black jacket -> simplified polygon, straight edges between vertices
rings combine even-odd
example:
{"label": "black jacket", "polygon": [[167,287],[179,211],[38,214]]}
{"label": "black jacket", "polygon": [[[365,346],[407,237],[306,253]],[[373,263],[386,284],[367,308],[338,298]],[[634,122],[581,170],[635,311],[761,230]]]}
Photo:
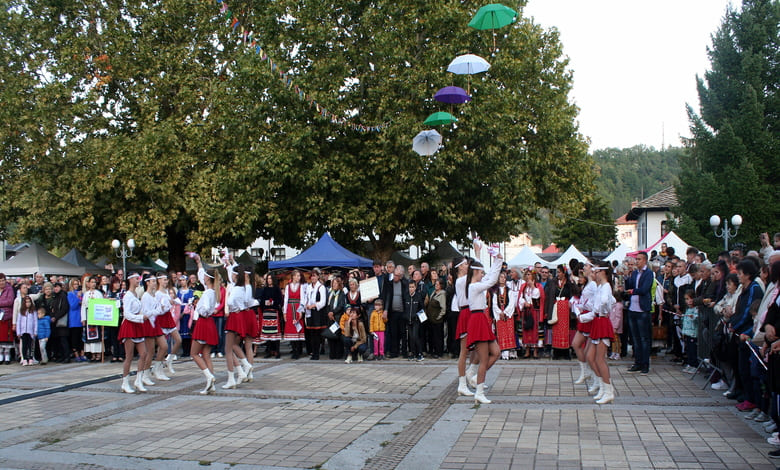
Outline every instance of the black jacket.
{"label": "black jacket", "polygon": [[382,293],[385,310],[388,312],[394,311],[392,309],[393,291],[395,287],[400,287],[401,291],[401,295],[402,305],[406,305],[406,303],[409,299],[408,281],[402,277],[398,284],[385,278],[385,285]]}

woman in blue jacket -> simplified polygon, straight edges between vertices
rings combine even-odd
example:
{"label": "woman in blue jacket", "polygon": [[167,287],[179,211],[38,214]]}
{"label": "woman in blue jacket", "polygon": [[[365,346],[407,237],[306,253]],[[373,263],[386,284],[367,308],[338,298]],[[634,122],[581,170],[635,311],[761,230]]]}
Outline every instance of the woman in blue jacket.
{"label": "woman in blue jacket", "polygon": [[[69,342],[71,350],[76,361],[80,362],[87,361],[83,353],[83,345],[82,336],[83,326],[81,320],[81,308],[82,298],[81,283],[79,279],[74,279],[70,281],[70,288],[68,294],[69,311],[68,316],[69,338]],[[66,358],[64,362],[70,362],[70,358]]]}

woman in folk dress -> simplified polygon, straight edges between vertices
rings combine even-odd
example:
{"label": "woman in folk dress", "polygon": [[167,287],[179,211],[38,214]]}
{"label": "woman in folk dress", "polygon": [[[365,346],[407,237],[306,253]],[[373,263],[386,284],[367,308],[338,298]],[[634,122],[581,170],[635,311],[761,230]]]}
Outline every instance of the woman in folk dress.
{"label": "woman in folk dress", "polygon": [[529,358],[533,349],[533,358],[538,358],[538,354],[540,345],[540,339],[543,339],[543,318],[541,306],[544,305],[544,298],[542,286],[536,279],[535,273],[528,268],[524,273],[524,279],[519,291],[517,302],[518,310],[522,312],[521,318],[519,320],[522,325],[522,342],[525,349],[525,358]]}
{"label": "woman in folk dress", "polygon": [[498,284],[494,289],[492,296],[492,309],[493,317],[495,321],[498,346],[501,351],[501,357],[505,360],[509,360],[509,351],[516,348],[515,328],[514,323],[514,316],[517,300],[514,293],[507,287],[506,282],[507,277],[505,273],[500,273],[498,279]]}
{"label": "woman in folk dress", "polygon": [[264,286],[260,293],[259,302],[261,307],[262,323],[262,328],[260,334],[260,341],[266,341],[268,346],[265,358],[272,358],[281,359],[280,353],[281,327],[280,320],[284,299],[281,291],[278,287],[273,276],[269,272],[265,277],[265,281]]}
{"label": "woman in folk dress", "polygon": [[86,341],[84,347],[84,351],[91,354],[91,362],[102,362],[103,346],[103,337],[101,334],[100,327],[88,324],[88,308],[89,300],[94,299],[101,299],[104,297],[102,291],[97,288],[97,276],[90,276],[85,278],[84,285],[85,286],[81,306],[81,321],[86,333],[85,337]]}
{"label": "woman in folk dress", "polygon": [[304,309],[301,302],[303,295],[302,282],[301,284],[302,275],[300,271],[296,269],[292,273],[291,278],[291,282],[285,286],[283,308],[285,323],[284,321],[283,340],[290,341],[292,352],[291,358],[295,360],[299,359],[303,352],[303,345],[305,338],[303,327],[303,315]]}
{"label": "woman in folk dress", "polygon": [[[557,316],[557,320],[552,325],[552,336],[553,358],[556,358],[556,349],[559,356],[567,353],[570,346],[569,318],[570,314],[570,305],[569,300],[572,294],[571,284],[566,270],[566,266],[562,264],[558,266],[556,279],[552,279],[547,282],[554,282],[555,303],[553,307],[555,311],[552,318]],[[548,323],[554,320],[550,319]]]}

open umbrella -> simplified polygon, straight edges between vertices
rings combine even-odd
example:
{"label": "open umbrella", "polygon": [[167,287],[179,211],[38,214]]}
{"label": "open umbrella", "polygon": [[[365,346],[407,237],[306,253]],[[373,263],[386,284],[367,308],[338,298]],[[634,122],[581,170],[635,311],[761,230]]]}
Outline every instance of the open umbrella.
{"label": "open umbrella", "polygon": [[434,126],[439,125],[451,124],[458,121],[452,114],[445,112],[436,112],[427,117],[423,124],[428,125]]}
{"label": "open umbrella", "polygon": [[468,75],[468,79],[467,94],[469,94],[470,86],[470,75],[487,71],[490,67],[490,64],[484,59],[473,54],[467,54],[456,57],[449,65],[446,71],[461,75],[464,74]]}
{"label": "open umbrella", "polygon": [[496,50],[495,37],[495,30],[508,25],[516,21],[517,15],[516,11],[502,4],[490,4],[480,8],[468,25],[473,28],[479,30],[484,30],[489,29],[493,30],[493,49]]}
{"label": "open umbrella", "polygon": [[421,132],[414,137],[413,142],[413,150],[420,155],[427,155],[425,156],[433,155],[438,149],[442,141],[442,137],[436,130],[427,130]]}
{"label": "open umbrella", "polygon": [[470,101],[471,98],[464,89],[454,86],[448,86],[439,90],[434,96],[437,101],[450,104],[461,104]]}

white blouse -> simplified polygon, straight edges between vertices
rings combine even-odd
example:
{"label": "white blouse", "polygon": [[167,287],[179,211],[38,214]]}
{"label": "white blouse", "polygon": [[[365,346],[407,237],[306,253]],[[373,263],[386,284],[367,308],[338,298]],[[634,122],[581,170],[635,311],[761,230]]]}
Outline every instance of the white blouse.
{"label": "white blouse", "polygon": [[593,311],[600,316],[603,317],[609,316],[612,307],[616,301],[614,297],[610,283],[606,282],[599,285],[597,291],[594,301],[594,306]]}
{"label": "white blouse", "polygon": [[97,289],[93,289],[95,290],[86,291],[83,296],[81,308],[81,322],[87,322],[87,317],[88,303],[89,299],[102,299],[103,295],[101,291]]}
{"label": "white blouse", "polygon": [[207,289],[203,294],[197,304],[195,310],[196,318],[203,317],[208,317],[214,314],[216,308],[216,304],[215,291],[212,289]]}
{"label": "white blouse", "polygon": [[487,272],[480,282],[472,282],[468,287],[468,303],[471,311],[484,310],[487,308],[487,300],[484,292],[496,283],[503,263],[495,262]]}
{"label": "white blouse", "polygon": [[502,313],[508,317],[512,317],[515,310],[516,300],[516,293],[510,289],[507,295],[507,302],[503,310],[499,306],[498,298],[499,294],[503,294],[509,288],[499,286],[498,291],[492,295],[493,315],[496,320],[499,320]]}
{"label": "white blouse", "polygon": [[145,317],[141,314],[142,306],[141,301],[135,296],[133,292],[126,292],[123,298],[123,315],[126,320],[137,323],[143,323]]}

